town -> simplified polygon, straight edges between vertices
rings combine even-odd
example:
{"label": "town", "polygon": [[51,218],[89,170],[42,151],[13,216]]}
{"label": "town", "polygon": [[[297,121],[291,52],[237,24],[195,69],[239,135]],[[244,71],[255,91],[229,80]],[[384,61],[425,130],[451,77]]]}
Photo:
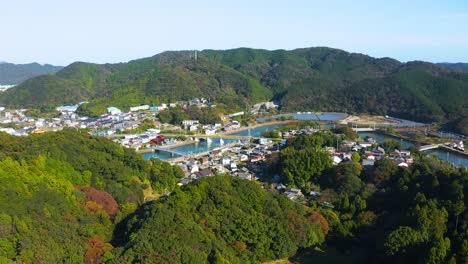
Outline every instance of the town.
{"label": "town", "polygon": [[[183,120],[178,124],[161,123],[158,118],[158,114],[162,111],[177,107],[185,108],[190,107],[216,107],[216,105],[203,98],[196,98],[187,102],[181,102],[162,104],[158,106],[143,105],[131,107],[125,112],[115,107],[108,107],[106,114],[93,118],[77,115],[77,110],[84,102],[74,105],[56,107],[60,115],[52,118],[35,118],[27,116],[27,110],[8,110],[0,108],[0,122],[3,126],[0,131],[19,136],[25,136],[31,133],[43,133],[47,131],[54,131],[66,128],[83,129],[96,136],[103,136],[127,148],[131,148],[148,158],[161,158],[181,168],[186,176],[180,180],[179,185],[183,185],[200,178],[218,175],[228,175],[254,181],[261,180],[268,161],[277,158],[281,149],[286,143],[287,139],[298,136],[329,131],[329,129],[308,126],[301,128],[278,132],[276,138],[263,137],[262,133],[251,135],[239,135],[238,133],[244,131],[250,132],[252,128],[259,127],[269,128],[270,123],[259,123],[244,127],[235,117],[243,116],[244,112],[233,113],[222,117],[223,123],[203,124],[198,120]],[[414,162],[409,150],[397,148],[387,151],[372,136],[356,141],[344,140],[338,145],[325,147],[334,165],[355,160],[356,152],[361,158],[357,159],[364,168],[373,166],[376,160],[386,157],[392,160],[400,167],[409,167]],[[305,196],[300,189],[288,188],[281,183],[277,174],[274,182],[279,192],[283,193],[293,201]],[[275,109],[279,107],[270,101],[254,105],[250,112],[257,116],[261,110]],[[181,147],[191,145],[197,147],[200,141],[204,141],[207,147],[203,151],[191,153],[176,150]],[[451,147],[464,150],[463,141],[458,140],[451,142]],[[291,122],[286,120],[273,122],[272,129],[280,127]],[[313,197],[320,196],[320,193],[314,192],[306,195]],[[141,129],[145,123],[150,124],[149,128]]]}

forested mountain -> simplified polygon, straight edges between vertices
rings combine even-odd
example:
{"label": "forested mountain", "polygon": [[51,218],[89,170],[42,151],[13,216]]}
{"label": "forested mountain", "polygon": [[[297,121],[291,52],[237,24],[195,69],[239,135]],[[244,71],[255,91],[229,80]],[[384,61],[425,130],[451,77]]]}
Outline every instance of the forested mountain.
{"label": "forested mountain", "polygon": [[[165,163],[165,172],[161,172],[151,161],[146,161],[132,150],[122,148],[117,144],[103,138],[91,137],[86,132],[66,131],[21,137],[11,136],[0,132],[0,263],[11,263],[7,260],[14,260],[19,263],[94,263],[98,263],[102,256],[112,249],[111,241],[116,224],[143,203],[143,192],[151,186],[161,187],[161,181],[176,177],[170,165]],[[173,184],[164,186],[169,190],[175,186],[176,181],[172,180]],[[110,258],[109,252],[103,259]]]}
{"label": "forested mountain", "polygon": [[1,62],[0,65],[0,85],[13,85],[18,84],[26,80],[40,75],[51,74],[56,72],[64,68],[60,66],[55,66],[47,64],[42,65],[37,63],[23,64],[16,64]]}
{"label": "forested mountain", "polygon": [[[313,210],[291,201],[285,197],[265,191],[255,183],[226,176],[201,180],[180,189],[175,186],[182,174],[180,168],[158,160],[145,161],[132,150],[126,149],[106,139],[91,136],[84,132],[66,130],[18,138],[0,132],[0,262],[37,263],[94,263],[109,262],[116,263],[131,262],[162,263],[217,263],[224,260],[234,263],[246,263],[292,256],[299,249],[322,243],[328,230],[325,219],[318,210]],[[154,191],[161,190],[161,194],[176,189],[169,197],[156,202],[143,204],[143,192],[148,190],[150,184]]]}
{"label": "forested mountain", "polygon": [[[362,151],[350,161],[331,167],[320,154],[321,146],[328,145],[337,139],[329,133],[299,136],[289,141],[287,147],[281,150],[280,168],[283,172],[283,182],[307,190],[320,191],[321,195],[317,202],[328,202],[334,205],[335,218],[326,217],[330,228],[325,247],[338,249],[343,256],[342,262],[352,263],[468,263],[468,213],[466,205],[468,201],[468,170],[462,167],[458,169],[447,163],[425,155],[411,152],[416,161],[408,168],[401,168],[388,158],[383,158],[375,162],[374,166],[364,167],[357,161],[365,156]],[[309,263],[328,263],[340,254],[332,253],[321,261],[317,258]],[[399,142],[390,142],[383,144],[394,148]]]}
{"label": "forested mountain", "polygon": [[[313,199],[306,198],[293,202],[266,184],[239,179],[228,175],[204,178],[180,187],[175,184],[183,174],[179,167],[159,160],[146,161],[134,152],[106,139],[93,137],[84,132],[67,130],[18,138],[0,132],[0,262],[35,263],[258,263],[292,256],[299,250],[317,256],[312,263],[326,263],[330,260],[341,258],[350,263],[466,263],[468,259],[468,212],[466,208],[468,193],[468,170],[413,152],[415,162],[410,168],[399,167],[389,159],[382,158],[371,168],[364,168],[357,162],[359,155],[351,161],[332,166],[328,155],[324,155],[322,146],[356,136],[343,129],[339,137],[327,132],[301,136],[288,140],[287,145],[281,152],[277,169],[286,184],[300,188],[306,193],[312,190],[320,192],[320,197]],[[146,204],[142,198],[150,192],[171,193]],[[333,207],[323,208],[326,202]]]}
{"label": "forested mountain", "polygon": [[119,64],[108,64],[74,63],[54,75],[41,76],[27,81],[0,96],[0,103],[8,106],[41,108],[47,110],[59,104],[90,100],[87,111],[93,113],[104,113],[106,106],[117,106],[125,109],[132,105],[147,104],[158,104],[162,102],[191,99],[195,97],[207,97],[231,110],[244,109],[255,102],[274,99],[280,102],[283,111],[339,111],[394,115],[422,121],[454,122],[454,127],[464,117],[468,116],[468,74],[449,70],[434,64],[422,62],[401,63],[389,58],[376,59],[365,55],[350,53],[340,50],[320,47],[291,50],[291,51],[279,50],[272,51],[243,48],[223,51],[209,50],[198,52],[198,59],[189,51],[165,52],[152,57]]}
{"label": "forested mountain", "polygon": [[284,196],[265,191],[253,182],[232,177],[212,177],[199,180],[178,190],[165,200],[154,203],[128,221],[124,246],[113,251],[116,258],[110,263],[256,263],[289,257],[295,254],[298,248],[308,247],[322,243],[328,230],[328,225],[324,217],[317,211],[291,201]]}
{"label": "forested mountain", "polygon": [[468,63],[436,63],[441,66],[455,71],[464,72],[468,72]]}

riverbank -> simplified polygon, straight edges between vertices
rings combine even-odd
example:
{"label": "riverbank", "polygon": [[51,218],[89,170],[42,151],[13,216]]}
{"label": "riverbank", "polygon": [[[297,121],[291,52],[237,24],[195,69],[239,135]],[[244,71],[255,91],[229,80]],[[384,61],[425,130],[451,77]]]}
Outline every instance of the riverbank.
{"label": "riverbank", "polygon": [[347,117],[349,115],[345,113],[333,112],[298,112],[296,113],[289,113],[270,116],[256,118],[256,120],[260,122],[284,117],[287,118],[292,118],[289,120],[314,121],[326,121],[337,122]]}
{"label": "riverbank", "polygon": [[154,152],[154,150],[150,148],[145,148],[147,149],[136,150],[136,153],[139,154],[143,154],[150,153]]}
{"label": "riverbank", "polygon": [[[209,151],[205,151],[197,153],[190,154],[189,153],[188,158],[195,159],[205,156],[209,155],[213,150],[207,150]],[[180,156],[178,157],[172,157],[165,160],[173,165],[179,162],[187,160],[187,156]],[[230,148],[238,144],[239,143],[230,143],[221,147],[218,147],[218,149],[222,151],[228,148]]]}
{"label": "riverbank", "polygon": [[410,142],[414,144],[421,144],[430,145],[431,143],[420,141],[418,141],[416,140],[403,135],[402,135],[391,133],[385,130],[382,129],[378,129],[374,131],[388,136],[393,137],[397,139],[402,139]]}
{"label": "riverbank", "polygon": [[158,146],[158,148],[163,149],[170,149],[179,147],[192,144],[194,144],[198,141],[192,140],[187,140],[179,142],[178,142],[174,144]]}
{"label": "riverbank", "polygon": [[[178,142],[174,144],[168,145],[157,146],[158,148],[165,149],[170,149],[179,147],[196,143],[198,141],[192,140],[187,140],[179,142]],[[138,150],[135,152],[139,154],[153,153],[154,151],[154,149],[150,148],[146,148],[148,149]]]}
{"label": "riverbank", "polygon": [[452,152],[467,156],[468,156],[468,152],[455,149],[444,145],[440,145],[439,148],[442,148],[446,150],[452,151]]}
{"label": "riverbank", "polygon": [[219,135],[229,135],[244,131],[251,129],[254,129],[266,126],[279,125],[284,125],[292,123],[293,123],[297,120],[286,120],[282,121],[278,120],[279,121],[273,121],[261,123],[251,126],[245,126],[233,131],[225,132],[224,132]]}
{"label": "riverbank", "polygon": [[[384,130],[376,130],[376,132],[389,136],[393,137],[397,139],[402,139],[410,142],[414,144],[426,145],[430,145],[434,143],[415,140],[405,136],[396,134],[390,133]],[[465,151],[458,150],[447,146],[443,144],[438,144],[439,146],[439,148],[466,156],[468,156],[468,153]]]}

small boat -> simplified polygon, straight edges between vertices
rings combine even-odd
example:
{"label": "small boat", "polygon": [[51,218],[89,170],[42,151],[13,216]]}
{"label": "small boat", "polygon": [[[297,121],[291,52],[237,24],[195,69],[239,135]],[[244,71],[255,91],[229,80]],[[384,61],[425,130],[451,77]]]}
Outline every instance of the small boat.
{"label": "small boat", "polygon": [[206,138],[207,143],[211,143],[212,141],[212,139],[210,138]]}
{"label": "small boat", "polygon": [[220,145],[224,145],[224,141],[221,137],[220,140]]}

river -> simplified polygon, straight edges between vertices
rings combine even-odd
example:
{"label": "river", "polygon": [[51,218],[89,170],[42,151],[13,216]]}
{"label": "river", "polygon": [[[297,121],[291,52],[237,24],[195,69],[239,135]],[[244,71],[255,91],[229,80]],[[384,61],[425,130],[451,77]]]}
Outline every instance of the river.
{"label": "river", "polygon": [[[189,154],[195,154],[203,152],[209,151],[227,144],[240,141],[237,139],[224,138],[222,145],[219,138],[212,138],[212,142],[202,141],[196,143],[173,148],[173,150],[184,153]],[[267,125],[245,130],[230,134],[230,135],[260,137],[262,132],[269,131],[282,126],[282,124],[275,124],[271,125]],[[156,158],[166,160],[174,157],[169,154],[163,153],[145,153],[143,155],[145,159]]]}
{"label": "river", "polygon": [[[432,150],[424,151],[430,155],[436,156],[441,159],[457,166],[461,166],[468,167],[468,156],[460,154],[443,149],[434,149]],[[390,139],[398,141],[402,143],[403,148],[408,148],[415,145],[411,142],[397,137],[390,136],[385,134],[374,132],[360,132],[359,134],[362,139],[368,136],[376,139],[380,143],[387,139]]]}
{"label": "river", "polygon": [[[195,154],[207,151],[209,151],[227,144],[239,141],[238,139],[223,139],[223,143],[222,145],[219,138],[213,138],[212,142],[202,141],[196,143],[174,148],[174,150],[188,154]],[[429,155],[433,155],[443,160],[458,166],[468,167],[468,157],[464,155],[442,149],[436,149],[432,150],[426,151]],[[399,138],[376,132],[359,132],[360,138],[371,137],[377,140],[377,142],[381,143],[388,139],[399,141],[405,149],[415,145],[412,142]],[[234,133],[231,135],[245,136],[260,137],[262,132],[272,130],[281,126],[281,124],[276,124],[272,125],[268,125],[255,128]],[[163,153],[145,153],[143,155],[145,159],[156,158],[166,160],[174,157],[169,154]]]}

